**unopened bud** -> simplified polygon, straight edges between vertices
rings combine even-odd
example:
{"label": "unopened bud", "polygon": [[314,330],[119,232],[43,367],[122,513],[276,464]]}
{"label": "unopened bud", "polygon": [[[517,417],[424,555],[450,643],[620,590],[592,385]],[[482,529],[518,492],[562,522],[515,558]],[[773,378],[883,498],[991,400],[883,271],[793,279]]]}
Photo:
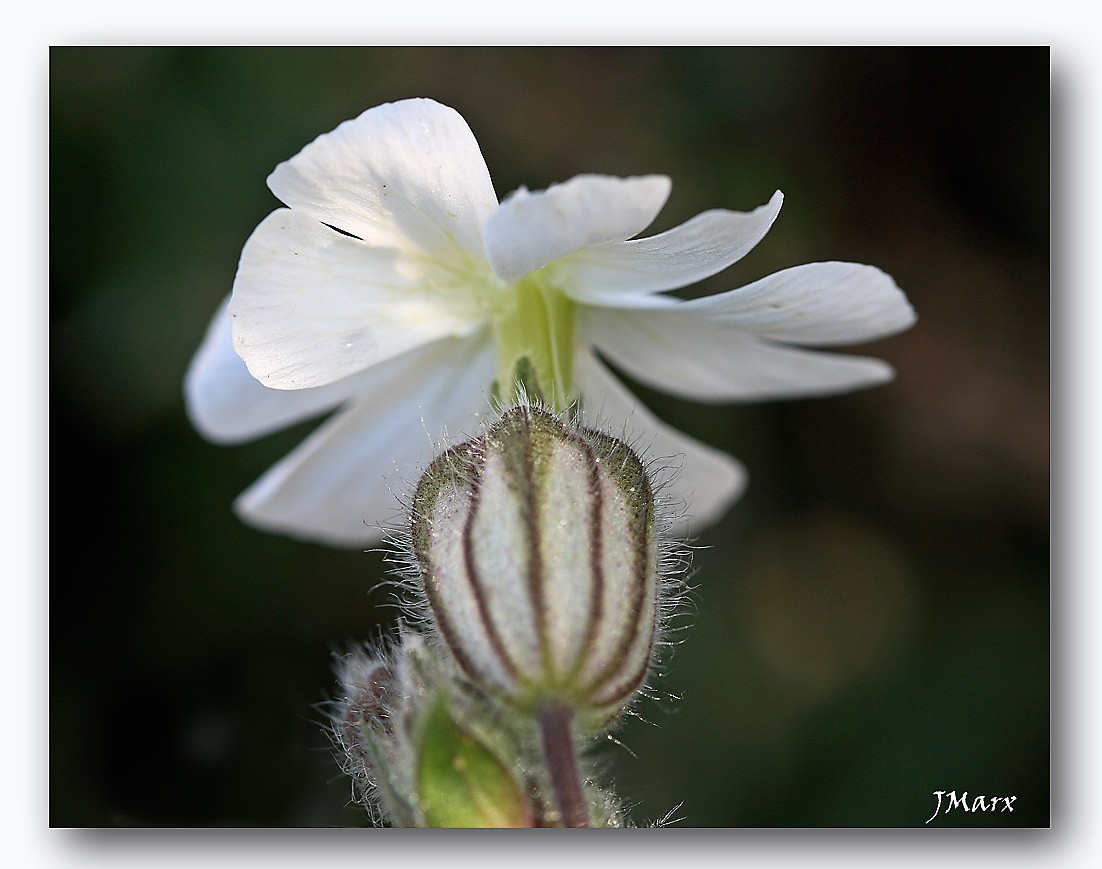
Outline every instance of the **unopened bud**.
{"label": "unopened bud", "polygon": [[536,823],[533,808],[513,773],[491,749],[488,742],[457,722],[454,711],[441,693],[430,707],[420,725],[417,764],[417,793],[425,825],[430,827],[477,828],[530,827]]}
{"label": "unopened bud", "polygon": [[653,491],[645,466],[627,444],[600,431],[571,425],[541,408],[523,404],[505,411],[483,436],[448,450],[431,464],[415,491],[412,514],[412,539],[424,591],[440,636],[465,674],[488,693],[526,710],[552,703],[569,707],[582,727],[599,728],[617,715],[641,687],[650,669],[656,630],[658,548]]}
{"label": "unopened bud", "polygon": [[341,692],[331,705],[331,732],[343,767],[353,780],[355,797],[376,821],[400,827],[519,827],[535,825],[540,812],[508,759],[517,756],[516,746],[454,682],[452,666],[425,647],[421,635],[404,631],[395,643],[355,649],[339,659],[337,671]]}
{"label": "unopened bud", "polygon": [[339,693],[331,705],[331,731],[343,769],[352,779],[355,798],[380,820],[399,826],[415,826],[417,821],[416,804],[411,800],[412,788],[409,775],[411,748],[405,733],[409,728],[409,719],[424,692],[411,667],[412,656],[420,652],[420,639],[410,634],[403,643],[387,650],[382,647],[372,650],[360,647],[339,658],[337,668]]}
{"label": "unopened bud", "polygon": [[391,731],[390,712],[387,705],[387,696],[392,689],[393,675],[386,661],[368,656],[360,649],[342,658],[338,674],[343,693],[340,703],[340,718],[334,722],[340,741],[346,748],[349,760],[355,769],[358,777],[369,778],[374,772],[367,745],[375,733],[385,734]]}

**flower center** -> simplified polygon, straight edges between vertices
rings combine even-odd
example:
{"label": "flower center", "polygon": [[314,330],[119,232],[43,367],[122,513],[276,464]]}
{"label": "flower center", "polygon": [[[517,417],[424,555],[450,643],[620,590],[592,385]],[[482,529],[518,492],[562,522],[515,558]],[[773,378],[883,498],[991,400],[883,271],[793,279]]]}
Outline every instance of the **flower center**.
{"label": "flower center", "polygon": [[552,285],[544,269],[529,274],[507,292],[492,316],[492,326],[498,361],[496,390],[502,400],[509,404],[517,398],[517,389],[524,388],[530,395],[534,391],[555,411],[565,410],[571,401],[575,338],[575,303]]}

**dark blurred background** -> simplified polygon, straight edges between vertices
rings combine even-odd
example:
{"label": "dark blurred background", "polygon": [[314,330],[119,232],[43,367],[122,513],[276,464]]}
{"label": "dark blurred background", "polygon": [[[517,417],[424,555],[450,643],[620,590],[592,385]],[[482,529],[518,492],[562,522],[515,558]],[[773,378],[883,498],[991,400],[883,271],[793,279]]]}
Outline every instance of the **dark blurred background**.
{"label": "dark blurred background", "polygon": [[782,188],[786,203],[771,233],[747,258],[689,293],[720,292],[784,267],[827,258],[872,263],[893,275],[920,315],[910,332],[857,350],[888,359],[899,373],[891,385],[845,397],[739,406],[700,406],[637,387],[638,394],[665,419],[740,458],[752,472],[748,495],[697,542],[695,614],[660,686],[669,698],[645,704],[598,754],[640,824],[676,810],[682,826],[923,826],[938,790],[1017,796],[1014,814],[948,815],[934,824],[1001,827],[1049,825],[1049,300],[1050,64],[1048,48],[247,48],[52,48],[50,68],[50,394],[53,548],[62,554],[50,582],[50,820],[52,826],[305,826],[365,824],[330,754],[315,705],[331,691],[331,650],[373,636],[393,618],[375,584],[386,569],[380,555],[302,544],[243,526],[230,502],[314,426],[308,424],[244,446],[219,447],[200,439],[183,414],[181,378],[217,304],[229,290],[243,241],[277,202],[264,185],[268,172],[319,134],[379,102],[428,95],[461,111],[480,142],[500,197],[522,184],[535,190],[582,172],[669,174],[674,190],[654,229],[665,229],[711,207],[751,210]]}

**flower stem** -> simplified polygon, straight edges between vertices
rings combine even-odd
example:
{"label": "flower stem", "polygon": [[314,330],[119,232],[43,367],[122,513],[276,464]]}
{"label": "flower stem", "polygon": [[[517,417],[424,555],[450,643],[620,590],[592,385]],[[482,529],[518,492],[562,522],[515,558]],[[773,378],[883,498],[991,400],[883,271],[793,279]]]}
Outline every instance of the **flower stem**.
{"label": "flower stem", "polygon": [[556,411],[566,410],[570,404],[575,346],[575,304],[535,272],[510,289],[507,300],[493,318],[493,329],[498,358],[497,380],[502,396],[512,399],[517,363],[523,359],[533,368],[545,402]]}
{"label": "flower stem", "polygon": [[589,813],[580,775],[571,726],[572,710],[567,706],[551,703],[540,707],[537,712],[545,765],[549,776],[555,802],[563,827],[582,828],[590,826]]}

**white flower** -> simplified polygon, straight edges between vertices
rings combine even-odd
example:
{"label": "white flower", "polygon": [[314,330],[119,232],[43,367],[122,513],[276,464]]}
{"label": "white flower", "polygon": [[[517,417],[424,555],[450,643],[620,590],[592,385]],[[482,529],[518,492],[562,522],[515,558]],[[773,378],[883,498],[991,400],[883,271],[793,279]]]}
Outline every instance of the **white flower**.
{"label": "white flower", "polygon": [[203,435],[222,444],[248,440],[330,411],[337,411],[239,498],[235,507],[245,520],[262,528],[339,545],[364,546],[377,540],[398,509],[387,483],[416,476],[434,454],[434,438],[473,431],[488,408],[491,382],[511,384],[518,361],[527,356],[553,407],[579,396],[613,433],[626,424],[651,456],[682,458],[668,496],[689,506],[679,532],[714,521],[742,491],[746,475],[737,461],[657,420],[614,378],[596,351],[643,383],[683,396],[712,402],[805,396],[843,392],[888,381],[893,370],[881,360],[802,349],[869,341],[903,330],[915,320],[911,306],[889,276],[871,266],[829,261],[790,268],[730,292],[688,301],[660,294],[707,278],[742,258],[765,235],[781,207],[781,193],[750,213],[713,209],[659,235],[637,239],[666,202],[672,182],[658,175],[623,178],[583,174],[539,193],[521,189],[499,203],[475,138],[459,113],[426,98],[380,105],[324,134],[270,174],[268,186],[285,205],[260,223],[244,247],[230,299],[217,313],[187,375],[186,394],[190,418]]}

